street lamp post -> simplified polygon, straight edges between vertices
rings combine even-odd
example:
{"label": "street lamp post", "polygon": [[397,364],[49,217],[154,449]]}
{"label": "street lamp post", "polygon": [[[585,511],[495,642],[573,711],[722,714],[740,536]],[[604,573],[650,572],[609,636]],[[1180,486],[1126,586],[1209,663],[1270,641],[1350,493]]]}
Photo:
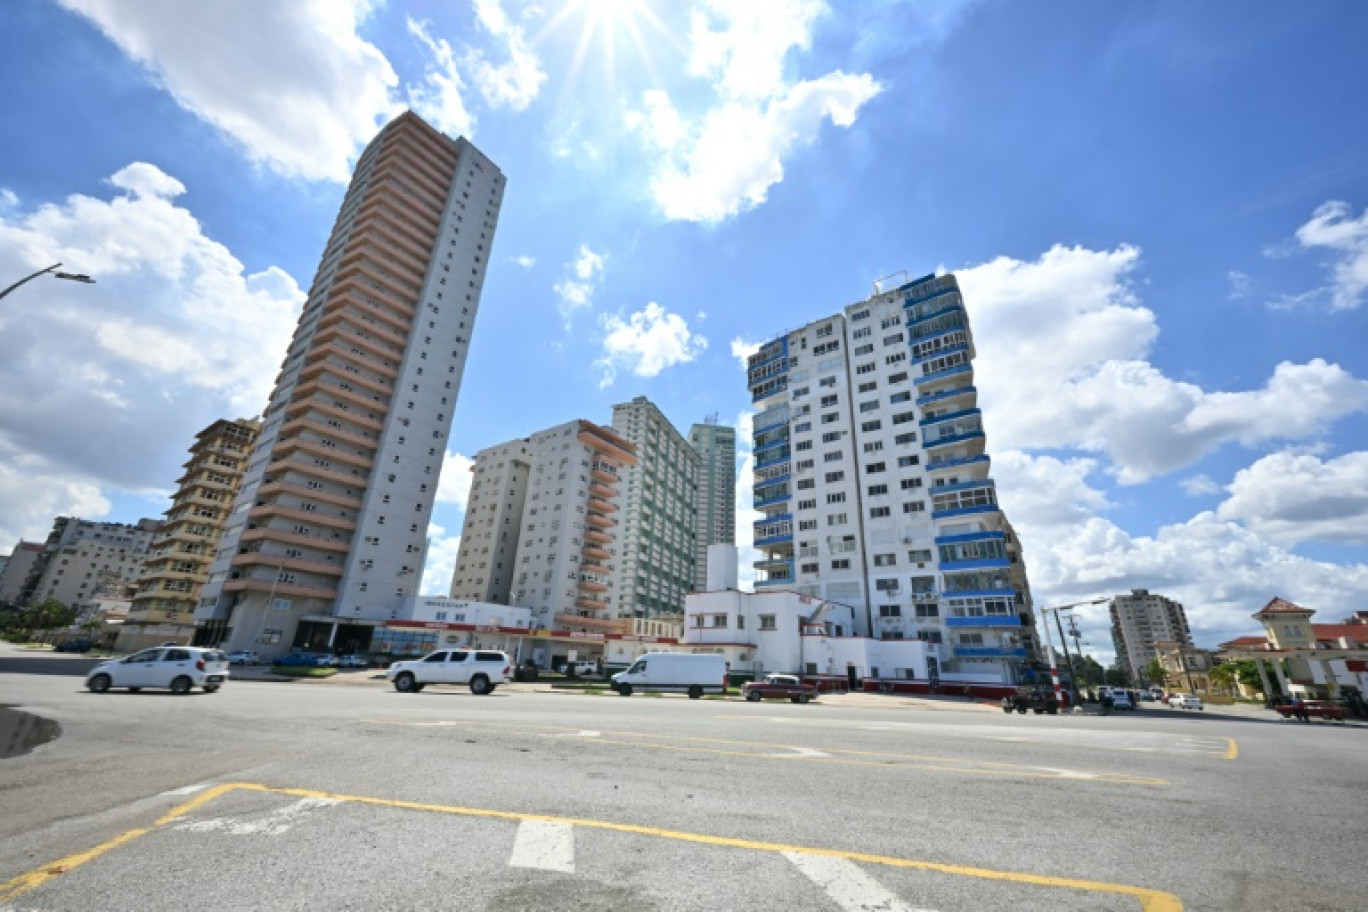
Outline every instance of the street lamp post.
{"label": "street lamp post", "polygon": [[[1057,659],[1052,642],[1047,613],[1052,611],[1056,612],[1056,620],[1058,624],[1058,612],[1064,610],[1090,604],[1099,604],[1108,600],[1104,595],[1094,598],[1063,605],[1047,607],[1040,609],[1042,616],[1045,639],[1049,656],[1051,677],[1057,706],[1062,704],[1062,686],[1058,668]],[[1064,647],[1062,628],[1061,626],[1061,647]],[[1072,665],[1070,659],[1070,669],[1072,675]],[[1066,660],[1068,655],[1066,650]]]}
{"label": "street lamp post", "polygon": [[1057,608],[1054,613],[1057,628],[1061,641],[1061,647],[1064,652],[1067,666],[1070,672],[1071,694],[1073,705],[1077,706],[1081,703],[1076,671],[1067,645],[1067,641],[1060,616],[1060,612]]}
{"label": "street lamp post", "polygon": [[39,270],[9,286],[0,292],[0,300],[15,290],[26,283],[45,274],[51,273],[54,278],[80,282],[87,284],[94,284],[95,280],[89,276],[84,274],[61,272],[54,272],[62,265],[60,262]]}

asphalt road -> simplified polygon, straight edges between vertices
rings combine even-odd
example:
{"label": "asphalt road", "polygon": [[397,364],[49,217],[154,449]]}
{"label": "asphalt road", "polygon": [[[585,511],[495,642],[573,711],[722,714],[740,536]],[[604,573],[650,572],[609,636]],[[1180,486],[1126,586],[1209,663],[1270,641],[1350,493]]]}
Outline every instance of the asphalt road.
{"label": "asphalt road", "polygon": [[508,686],[485,698],[451,687],[400,695],[362,671],[328,682],[233,681],[218,694],[85,693],[79,676],[91,662],[78,656],[37,656],[50,674],[12,665],[17,652],[0,644],[0,701],[60,723],[61,737],[0,763],[0,910],[328,909],[821,910],[1277,910],[1361,912],[1368,904],[1364,862],[1368,726],[1285,723],[1246,709],[1198,713],[1153,709],[1104,717],[1009,715],[978,705],[883,696],[830,697],[809,705],[552,693]]}

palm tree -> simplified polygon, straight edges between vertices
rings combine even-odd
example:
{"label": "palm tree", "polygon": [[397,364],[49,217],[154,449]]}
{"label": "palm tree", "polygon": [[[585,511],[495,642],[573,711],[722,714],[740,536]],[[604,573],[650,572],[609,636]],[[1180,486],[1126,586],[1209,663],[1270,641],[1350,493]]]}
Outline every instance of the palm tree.
{"label": "palm tree", "polygon": [[1153,684],[1157,684],[1162,687],[1167,685],[1169,674],[1158,658],[1153,658],[1145,670],[1145,676],[1148,681]]}

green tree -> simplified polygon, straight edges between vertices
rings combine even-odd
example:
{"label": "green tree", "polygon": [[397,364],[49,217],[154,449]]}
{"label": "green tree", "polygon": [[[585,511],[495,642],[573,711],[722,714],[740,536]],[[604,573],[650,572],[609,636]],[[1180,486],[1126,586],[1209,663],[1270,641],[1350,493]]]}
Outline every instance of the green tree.
{"label": "green tree", "polygon": [[1258,693],[1263,694],[1263,684],[1259,677],[1256,662],[1251,659],[1240,659],[1225,662],[1211,670],[1210,677],[1213,682],[1234,690],[1233,686],[1236,681],[1240,684]]}
{"label": "green tree", "polygon": [[1074,662],[1080,686],[1091,688],[1099,685],[1105,682],[1106,671],[1097,660],[1089,656],[1084,655],[1075,657]]}
{"label": "green tree", "polygon": [[58,600],[51,597],[24,609],[24,623],[28,631],[52,629],[71,625],[76,620],[77,612]]}
{"label": "green tree", "polygon": [[1169,678],[1169,674],[1158,658],[1154,658],[1146,667],[1144,672],[1146,680],[1151,683],[1161,686],[1166,686]]}
{"label": "green tree", "polygon": [[1128,676],[1125,670],[1118,666],[1114,666],[1105,670],[1105,682],[1108,686],[1121,687],[1126,687],[1128,684]]}

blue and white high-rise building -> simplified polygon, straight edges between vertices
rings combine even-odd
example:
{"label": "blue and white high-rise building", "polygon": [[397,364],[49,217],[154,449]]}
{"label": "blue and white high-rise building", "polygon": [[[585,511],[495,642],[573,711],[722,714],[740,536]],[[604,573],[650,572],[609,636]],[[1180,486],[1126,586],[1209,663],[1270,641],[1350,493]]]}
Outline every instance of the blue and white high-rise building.
{"label": "blue and white high-rise building", "polygon": [[758,590],[781,588],[854,607],[858,634],[882,639],[917,638],[937,645],[939,671],[966,680],[1017,682],[1036,651],[1032,602],[1019,540],[999,505],[974,378],[974,346],[967,313],[954,275],[931,275],[891,288],[878,287],[871,298],[770,341],[749,359],[748,380],[754,404],[754,506],[763,516],[753,526]]}

